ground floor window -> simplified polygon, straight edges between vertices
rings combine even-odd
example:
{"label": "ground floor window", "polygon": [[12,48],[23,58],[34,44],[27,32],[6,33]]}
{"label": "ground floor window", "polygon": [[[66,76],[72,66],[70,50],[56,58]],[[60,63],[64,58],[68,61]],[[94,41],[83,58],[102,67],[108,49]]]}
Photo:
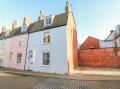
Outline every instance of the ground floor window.
{"label": "ground floor window", "polygon": [[17,57],[16,63],[21,63],[22,54],[20,52],[19,54],[18,52]]}
{"label": "ground floor window", "polygon": [[49,65],[50,63],[50,53],[48,52],[44,52],[43,55],[43,65]]}

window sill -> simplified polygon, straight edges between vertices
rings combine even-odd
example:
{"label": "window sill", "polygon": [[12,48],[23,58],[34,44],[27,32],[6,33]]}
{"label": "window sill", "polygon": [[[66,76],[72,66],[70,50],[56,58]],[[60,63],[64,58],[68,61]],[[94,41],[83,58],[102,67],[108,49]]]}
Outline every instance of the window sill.
{"label": "window sill", "polygon": [[50,65],[40,65],[40,67],[48,67],[49,69]]}
{"label": "window sill", "polygon": [[15,65],[20,65],[22,63],[15,63]]}
{"label": "window sill", "polygon": [[43,43],[43,45],[50,45],[50,43]]}

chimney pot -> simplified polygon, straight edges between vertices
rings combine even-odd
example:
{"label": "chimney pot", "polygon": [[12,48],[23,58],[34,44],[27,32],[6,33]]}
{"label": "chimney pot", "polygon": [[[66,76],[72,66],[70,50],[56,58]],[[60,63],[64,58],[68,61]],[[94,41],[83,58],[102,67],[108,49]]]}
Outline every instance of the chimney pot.
{"label": "chimney pot", "polygon": [[12,25],[12,30],[16,29],[17,27],[17,20],[15,20]]}
{"label": "chimney pot", "polygon": [[23,25],[27,25],[30,24],[31,21],[30,20],[28,16],[25,16],[24,18]]}
{"label": "chimney pot", "polygon": [[38,20],[43,20],[44,18],[44,16],[43,11],[40,11],[40,16],[39,14]]}

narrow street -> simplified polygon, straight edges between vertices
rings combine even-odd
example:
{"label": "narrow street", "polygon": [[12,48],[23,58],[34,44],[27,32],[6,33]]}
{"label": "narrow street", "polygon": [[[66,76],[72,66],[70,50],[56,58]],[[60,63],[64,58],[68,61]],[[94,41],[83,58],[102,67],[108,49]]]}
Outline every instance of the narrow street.
{"label": "narrow street", "polygon": [[40,77],[30,76],[23,75],[17,74],[12,74],[8,73],[0,72],[0,89],[120,89],[120,80],[75,80],[61,79]]}

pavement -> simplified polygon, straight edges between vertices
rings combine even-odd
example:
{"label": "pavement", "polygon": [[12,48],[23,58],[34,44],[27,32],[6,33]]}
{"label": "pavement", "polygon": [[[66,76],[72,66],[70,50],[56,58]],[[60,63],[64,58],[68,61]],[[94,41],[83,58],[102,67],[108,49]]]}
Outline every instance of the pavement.
{"label": "pavement", "polygon": [[0,89],[120,89],[120,80],[76,80],[56,78],[49,78],[37,76],[30,76],[26,75],[14,74],[2,72],[0,72]]}
{"label": "pavement", "polygon": [[120,69],[112,68],[104,68],[100,69],[98,68],[94,68],[80,67],[82,68],[78,68],[74,71],[75,72],[68,75],[58,74],[43,73],[39,72],[25,71],[16,70],[8,69],[1,68],[0,71],[1,72],[9,73],[12,74],[16,74],[28,76],[33,76],[46,78],[50,78],[63,79],[79,80],[120,80]]}
{"label": "pavement", "polygon": [[89,75],[102,76],[107,76],[120,77],[120,68],[99,68],[85,67],[79,67],[75,69],[73,73],[73,75]]}

